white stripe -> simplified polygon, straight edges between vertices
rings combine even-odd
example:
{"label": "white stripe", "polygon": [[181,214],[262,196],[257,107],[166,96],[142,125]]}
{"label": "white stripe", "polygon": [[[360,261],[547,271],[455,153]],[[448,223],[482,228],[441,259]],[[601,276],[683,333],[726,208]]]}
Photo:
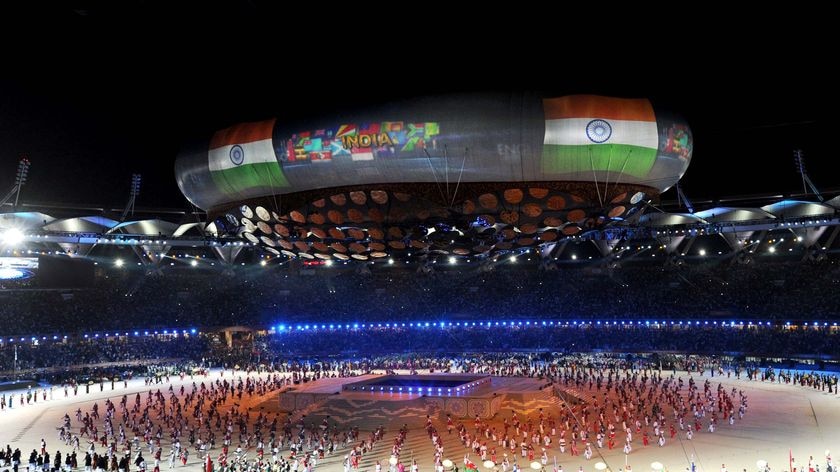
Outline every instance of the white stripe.
{"label": "white stripe", "polygon": [[[272,139],[265,139],[263,140],[240,144],[237,144],[243,149],[244,159],[241,165],[253,164],[267,162],[277,162],[272,144]],[[208,160],[210,171],[221,171],[233,168],[238,167],[230,158],[230,152],[234,145],[226,145],[221,147],[210,149],[208,155]]]}
{"label": "white stripe", "polygon": [[[612,129],[612,133],[609,138],[601,144],[622,144],[653,148],[658,146],[658,136],[656,122],[650,121],[636,121],[605,119]],[[546,120],[545,145],[585,145],[598,144],[589,139],[586,130],[588,124],[593,120],[599,118],[573,118],[565,119]]]}
{"label": "white stripe", "polygon": [[372,152],[359,153],[357,152],[351,154],[352,160],[354,161],[373,160],[374,156]]}

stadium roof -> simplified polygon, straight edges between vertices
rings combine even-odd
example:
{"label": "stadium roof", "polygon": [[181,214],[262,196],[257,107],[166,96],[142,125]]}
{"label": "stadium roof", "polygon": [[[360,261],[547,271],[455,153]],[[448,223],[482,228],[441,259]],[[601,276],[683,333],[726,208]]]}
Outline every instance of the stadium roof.
{"label": "stadium roof", "polygon": [[[825,203],[813,202],[802,199],[780,199],[760,207],[742,206],[735,202],[730,206],[718,206],[694,213],[656,211],[650,208],[636,221],[619,222],[602,230],[594,230],[542,244],[536,248],[544,260],[560,260],[573,254],[570,248],[590,244],[597,259],[623,258],[628,261],[627,255],[645,248],[662,251],[665,257],[722,256],[803,251],[803,257],[830,253],[838,248],[840,229],[840,196]],[[108,255],[116,247],[133,247],[138,260],[149,266],[159,265],[166,257],[209,257],[226,264],[264,258],[285,261],[287,257],[264,253],[264,249],[233,235],[218,235],[213,224],[202,221],[183,222],[184,215],[173,214],[174,218],[147,218],[119,222],[104,216],[85,213],[88,209],[81,209],[76,217],[56,218],[46,213],[33,211],[0,213],[0,255],[9,255],[54,253],[87,256]],[[412,255],[410,260],[427,262],[442,257],[454,257],[435,251],[417,251]],[[4,236],[12,229],[21,232],[22,240],[19,245],[11,245]],[[513,256],[530,252],[524,248],[514,248],[508,252]],[[463,261],[480,262],[481,257],[455,257]],[[784,248],[778,244],[786,241]]]}

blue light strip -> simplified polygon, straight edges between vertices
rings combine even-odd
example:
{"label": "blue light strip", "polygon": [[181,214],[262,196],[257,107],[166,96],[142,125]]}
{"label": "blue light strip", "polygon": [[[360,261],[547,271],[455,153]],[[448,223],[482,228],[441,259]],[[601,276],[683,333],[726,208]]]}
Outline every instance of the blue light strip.
{"label": "blue light strip", "polygon": [[[788,322],[777,322],[753,320],[742,321],[694,320],[630,320],[626,321],[608,320],[529,320],[527,321],[480,321],[458,322],[432,321],[412,322],[397,322],[311,323],[279,324],[271,327],[270,331],[278,334],[309,331],[363,330],[370,329],[455,329],[488,328],[616,328],[622,327],[645,328],[680,327],[692,328],[699,327],[769,328],[799,326],[799,324]],[[838,326],[837,322],[816,321],[802,323],[802,326],[817,328],[821,327]]]}
{"label": "blue light strip", "polygon": [[[323,323],[280,324],[267,328],[270,334],[283,334],[295,332],[383,329],[427,329],[516,328],[528,329],[543,328],[650,328],[657,329],[665,327],[708,328],[726,327],[731,328],[790,328],[794,327],[815,328],[837,327],[839,322],[833,321],[790,322],[777,322],[753,320],[742,321],[676,320],[629,320],[625,321],[609,320],[530,320],[526,321],[462,321],[456,322],[434,321],[407,322]],[[0,336],[0,344],[21,342],[62,341],[69,339],[94,339],[120,337],[133,337],[167,335],[195,335],[201,333],[195,327],[190,329],[126,330],[103,331],[69,335],[32,335]]]}

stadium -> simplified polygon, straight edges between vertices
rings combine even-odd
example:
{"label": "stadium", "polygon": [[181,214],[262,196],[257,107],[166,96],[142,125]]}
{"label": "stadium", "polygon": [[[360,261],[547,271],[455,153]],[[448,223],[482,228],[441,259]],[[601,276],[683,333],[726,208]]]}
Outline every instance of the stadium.
{"label": "stadium", "polygon": [[[94,113],[69,111],[38,89],[10,82],[7,114],[17,120],[0,128],[3,151],[26,145],[0,164],[0,321],[0,470],[162,470],[325,472],[581,471],[834,471],[831,453],[837,449],[840,354],[840,192],[833,167],[823,161],[824,122],[809,115],[815,107],[794,95],[768,126],[760,108],[731,121],[717,118],[724,110],[675,88],[659,94],[639,85],[613,90],[587,78],[554,91],[514,91],[459,87],[440,93],[369,93],[343,100],[303,81],[276,101],[248,108],[215,95],[205,110],[196,104],[207,97],[197,91],[162,116],[154,129],[136,124],[161,115],[152,91],[139,94],[130,112],[97,93]],[[764,152],[784,154],[786,179],[757,172]],[[208,84],[266,92],[257,78],[233,75]],[[111,165],[115,151],[125,152],[124,165]],[[95,9],[71,12],[79,17],[104,15]],[[51,141],[45,130],[70,129]],[[201,74],[179,79],[192,86]]]}

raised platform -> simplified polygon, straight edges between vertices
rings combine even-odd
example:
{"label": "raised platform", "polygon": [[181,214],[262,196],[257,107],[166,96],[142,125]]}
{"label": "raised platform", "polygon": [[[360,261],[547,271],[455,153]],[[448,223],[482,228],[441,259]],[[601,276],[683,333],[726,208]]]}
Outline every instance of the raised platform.
{"label": "raised platform", "polygon": [[281,410],[292,412],[317,411],[327,412],[332,409],[341,410],[356,410],[364,408],[374,411],[388,410],[391,415],[397,415],[400,411],[423,418],[427,414],[445,413],[455,418],[491,418],[502,409],[513,408],[520,410],[546,406],[552,396],[550,386],[547,382],[536,379],[523,378],[494,377],[483,375],[451,374],[414,375],[367,375],[345,378],[328,378],[293,387],[281,393],[279,398]]}
{"label": "raised platform", "polygon": [[376,377],[343,384],[342,391],[364,391],[385,393],[398,392],[415,393],[428,396],[437,396],[466,395],[480,386],[491,382],[490,376],[449,374],[431,374],[427,375],[389,375]]}

